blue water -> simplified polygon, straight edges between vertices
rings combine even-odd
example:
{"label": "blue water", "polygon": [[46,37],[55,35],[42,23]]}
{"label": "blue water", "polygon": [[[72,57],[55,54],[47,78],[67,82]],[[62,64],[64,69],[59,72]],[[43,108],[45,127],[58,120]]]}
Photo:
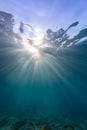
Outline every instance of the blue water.
{"label": "blue water", "polygon": [[46,116],[50,115],[57,116],[64,116],[72,118],[81,119],[87,119],[87,41],[86,43],[75,47],[65,49],[61,49],[58,53],[57,56],[52,55],[43,53],[38,56],[35,56],[35,54],[30,54],[27,50],[22,47],[19,46],[18,48],[13,46],[12,47],[6,46],[0,48],[0,115],[13,115],[23,113],[32,113],[32,115],[42,115]]}

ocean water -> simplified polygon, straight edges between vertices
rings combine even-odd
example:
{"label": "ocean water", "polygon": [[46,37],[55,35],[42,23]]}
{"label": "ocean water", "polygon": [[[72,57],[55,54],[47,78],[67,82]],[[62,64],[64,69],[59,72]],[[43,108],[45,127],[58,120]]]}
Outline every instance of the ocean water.
{"label": "ocean water", "polygon": [[87,25],[85,17],[87,13],[86,0],[80,1],[82,0],[73,1],[75,0],[46,0],[23,0],[19,1],[7,0],[7,3],[2,0],[0,3],[1,10],[0,8],[0,130],[87,130],[87,30],[86,25]]}
{"label": "ocean water", "polygon": [[62,117],[66,118],[67,117],[71,119],[79,119],[87,121],[87,42],[85,41],[79,45],[69,48],[64,48],[59,50],[56,56],[52,54],[44,53],[40,53],[38,54],[34,53],[30,53],[27,47],[27,49],[20,46],[9,46],[9,43],[3,44],[5,46],[1,46],[0,51],[0,117],[5,116],[19,116],[21,117],[25,115],[30,115],[37,118],[40,116],[47,117],[49,116],[54,117]]}

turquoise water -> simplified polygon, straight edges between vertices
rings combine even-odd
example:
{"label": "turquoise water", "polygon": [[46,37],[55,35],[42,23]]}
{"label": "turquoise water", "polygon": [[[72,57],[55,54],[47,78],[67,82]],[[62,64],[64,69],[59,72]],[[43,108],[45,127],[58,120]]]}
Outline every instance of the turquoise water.
{"label": "turquoise water", "polygon": [[86,120],[87,118],[87,44],[85,41],[85,43],[78,46],[65,49],[60,49],[58,52],[57,56],[45,53],[39,54],[36,57],[36,54],[30,54],[27,49],[24,48],[19,46],[18,48],[13,46],[8,47],[5,46],[0,48],[0,115],[2,116],[11,115],[9,116],[19,115],[23,116],[26,112],[27,115],[30,114],[33,116],[37,116],[41,115],[45,117],[49,116],[62,117],[68,117],[73,119],[77,119]]}
{"label": "turquoise water", "polygon": [[[36,5],[36,0],[30,1],[26,1],[24,5],[16,0],[12,2],[8,0],[10,2],[0,3],[1,7],[0,14],[0,130],[87,130],[87,34],[86,21],[83,20],[86,15],[86,6],[81,1],[77,2],[66,1],[60,2],[58,0],[50,1],[40,0]],[[81,21],[81,25],[79,25],[79,21]],[[29,2],[28,6],[25,4]],[[68,21],[65,20],[66,16]],[[8,10],[10,12],[4,12]]]}

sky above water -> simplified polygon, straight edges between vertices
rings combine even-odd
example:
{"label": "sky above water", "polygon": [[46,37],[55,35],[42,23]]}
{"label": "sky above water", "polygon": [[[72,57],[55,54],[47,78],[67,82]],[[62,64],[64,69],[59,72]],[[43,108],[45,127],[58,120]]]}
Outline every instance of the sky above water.
{"label": "sky above water", "polygon": [[54,30],[56,30],[56,27],[63,27],[65,29],[72,23],[76,21],[80,21],[80,23],[77,28],[70,30],[73,32],[77,32],[82,29],[87,27],[87,0],[0,0],[0,10],[3,10],[11,13],[14,14],[15,18],[16,18],[16,22],[19,21],[27,22],[27,23],[31,24],[36,27],[40,27],[41,29],[52,28]]}

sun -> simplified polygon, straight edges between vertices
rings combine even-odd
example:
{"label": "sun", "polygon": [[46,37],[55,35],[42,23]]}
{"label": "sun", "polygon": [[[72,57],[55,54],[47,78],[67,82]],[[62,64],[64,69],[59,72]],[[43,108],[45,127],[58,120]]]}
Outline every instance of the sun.
{"label": "sun", "polygon": [[29,46],[28,51],[29,49],[29,53],[30,52],[33,54],[37,54],[38,52],[38,48],[32,47],[34,46]]}
{"label": "sun", "polygon": [[36,28],[34,34],[35,32],[35,37],[33,38],[34,42],[35,47],[36,46],[40,46],[39,45],[43,44],[44,31],[43,33],[42,29],[38,28]]}
{"label": "sun", "polygon": [[39,28],[35,28],[34,35],[34,37],[33,38],[29,37],[27,37],[24,33],[23,37],[23,41],[22,42],[25,48],[27,48],[28,51],[33,54],[37,54],[39,52],[39,48],[43,43],[43,39],[44,35],[43,31]]}

